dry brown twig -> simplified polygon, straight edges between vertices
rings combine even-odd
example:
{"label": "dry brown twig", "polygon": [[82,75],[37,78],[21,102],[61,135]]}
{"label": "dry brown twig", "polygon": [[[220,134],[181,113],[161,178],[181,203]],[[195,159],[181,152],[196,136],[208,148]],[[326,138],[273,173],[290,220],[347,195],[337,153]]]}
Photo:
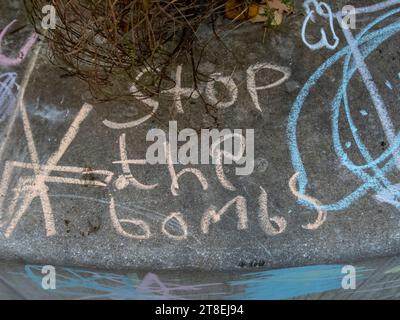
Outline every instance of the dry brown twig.
{"label": "dry brown twig", "polygon": [[[200,61],[205,49],[197,38],[197,31],[201,25],[208,22],[214,24],[216,17],[226,14],[227,0],[24,0],[28,13],[38,33],[43,34],[48,40],[51,60],[87,82],[96,97],[109,100],[122,95],[130,94],[126,87],[127,83],[132,83],[147,97],[155,95],[174,86],[176,81],[170,76],[170,68],[177,59],[184,58],[192,68],[194,87],[198,90],[199,82],[211,80],[199,72]],[[49,4],[55,7],[58,19],[56,28],[47,30],[45,34],[41,27],[42,7]],[[245,11],[254,0],[235,0],[235,5],[229,9],[241,12]],[[147,75],[136,81],[137,74],[145,70]],[[218,35],[213,25],[214,33],[218,41]],[[195,59],[195,52],[199,53]]]}
{"label": "dry brown twig", "polygon": [[[88,82],[94,91],[103,91],[121,78],[136,82],[135,77],[141,70],[147,70],[146,80],[142,79],[137,85],[149,96],[156,94],[174,85],[174,80],[170,78],[168,67],[179,57],[186,56],[190,57],[193,53],[193,48],[196,44],[196,33],[200,25],[206,21],[210,21],[211,17],[224,12],[224,0],[96,0],[25,0],[25,5],[38,33],[44,34],[40,24],[42,16],[42,6],[51,3],[56,9],[58,19],[57,26],[54,30],[50,29],[46,34],[51,51],[52,61],[71,70],[81,78]],[[195,75],[197,71],[194,65],[193,71]]]}

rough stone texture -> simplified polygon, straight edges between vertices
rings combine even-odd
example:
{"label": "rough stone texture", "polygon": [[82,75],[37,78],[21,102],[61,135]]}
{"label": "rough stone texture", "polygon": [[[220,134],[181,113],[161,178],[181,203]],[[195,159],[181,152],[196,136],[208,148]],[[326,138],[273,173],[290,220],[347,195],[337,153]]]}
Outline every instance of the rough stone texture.
{"label": "rough stone texture", "polygon": [[[249,267],[256,260],[260,266],[273,268],[344,261],[397,254],[400,246],[400,217],[397,209],[390,204],[378,202],[372,190],[345,209],[329,213],[326,222],[316,230],[305,230],[301,226],[316,220],[317,212],[298,203],[287,184],[295,172],[292,164],[287,135],[288,116],[300,89],[317,68],[334,53],[325,49],[313,52],[304,45],[299,34],[304,17],[299,6],[297,14],[289,18],[281,28],[265,31],[258,25],[246,24],[224,36],[225,45],[234,53],[235,58],[223,51],[223,46],[214,40],[201,66],[206,73],[218,72],[231,77],[239,87],[239,97],[235,105],[217,112],[218,128],[255,129],[255,171],[249,176],[235,177],[234,166],[225,166],[226,175],[237,188],[234,192],[224,189],[216,177],[215,166],[197,165],[208,181],[209,189],[203,192],[198,181],[190,175],[181,177],[179,195],[174,197],[170,192],[171,179],[166,165],[131,165],[132,174],[140,181],[148,184],[159,183],[159,187],[150,191],[140,190],[132,186],[117,191],[114,183],[122,171],[121,166],[112,163],[119,160],[119,136],[126,133],[128,159],[143,159],[149,143],[144,140],[150,128],[167,128],[169,119],[177,120],[179,128],[205,128],[216,125],[213,118],[205,112],[204,106],[197,100],[184,101],[184,115],[174,113],[173,102],[165,96],[160,101],[160,109],[154,118],[135,128],[120,130],[109,129],[101,123],[105,119],[122,122],[134,120],[149,113],[142,102],[132,100],[129,104],[93,102],[85,84],[48,63],[42,50],[37,60],[23,99],[41,164],[45,165],[50,157],[59,147],[61,140],[84,103],[92,103],[94,108],[82,124],[78,134],[57,165],[83,168],[79,173],[50,173],[82,180],[85,170],[108,170],[115,174],[106,187],[46,183],[56,227],[56,235],[47,238],[41,201],[37,196],[24,214],[11,236],[6,239],[5,232],[16,211],[10,211],[14,189],[20,177],[33,177],[32,169],[15,169],[4,195],[3,224],[0,235],[0,257],[8,259],[22,259],[31,263],[47,263],[114,268],[133,267],[155,269],[237,269]],[[339,201],[363,183],[342,164],[332,145],[331,122],[331,104],[343,76],[343,59],[325,73],[313,89],[299,120],[298,138],[309,179],[308,194],[324,204]],[[395,128],[399,122],[398,107],[400,65],[398,47],[399,35],[394,35],[365,60],[389,109]],[[373,157],[379,156],[388,146],[381,124],[363,83],[357,73],[349,84],[348,93],[354,120]],[[262,113],[255,108],[246,87],[246,70],[250,66],[261,61],[290,68],[292,77],[279,86],[258,92]],[[32,163],[20,109],[16,108],[16,121],[12,122],[12,114],[0,126],[3,152],[0,156],[2,173],[8,160]],[[211,205],[219,209],[239,194],[247,199],[249,228],[237,231],[238,218],[234,210],[227,211],[219,223],[211,225],[209,235],[201,234],[200,223],[204,213]],[[115,199],[118,219],[143,219],[150,227],[153,236],[148,240],[133,240],[118,234],[110,221],[110,197]],[[273,236],[265,234],[258,219],[260,186],[268,193],[268,208],[270,217],[281,216],[288,222],[284,233]],[[170,213],[181,211],[188,226],[189,239],[179,241],[167,238],[161,231],[162,222]],[[17,16],[22,21],[23,13],[14,9],[18,2],[3,2],[0,6],[2,28]],[[15,48],[30,34],[26,28],[7,37],[2,46],[5,54]],[[282,76],[276,71],[261,71],[256,78],[259,85],[270,84]],[[17,84],[23,83],[28,64],[34,57],[33,49],[25,64],[15,68],[1,68],[2,72],[14,71],[18,73]],[[348,151],[355,163],[364,163],[353,142]],[[343,141],[351,140],[348,125],[342,120],[340,127]],[[360,18],[358,29],[382,13],[376,13]],[[193,84],[184,64],[183,85],[189,87]],[[387,176],[393,184],[398,183],[398,173],[394,170]],[[126,232],[138,232],[132,226],[121,224]],[[345,38],[339,32],[341,40],[339,49],[345,46]],[[17,205],[19,209],[26,194],[22,193]],[[179,235],[180,229],[176,224],[170,226]],[[357,5],[374,3],[372,1],[358,1]],[[202,30],[202,36],[211,35],[210,30]],[[387,79],[393,84],[392,90],[385,85]],[[368,111],[368,117],[359,114],[363,109]],[[85,178],[91,181],[99,178],[94,175]],[[186,168],[178,165],[177,170]]]}

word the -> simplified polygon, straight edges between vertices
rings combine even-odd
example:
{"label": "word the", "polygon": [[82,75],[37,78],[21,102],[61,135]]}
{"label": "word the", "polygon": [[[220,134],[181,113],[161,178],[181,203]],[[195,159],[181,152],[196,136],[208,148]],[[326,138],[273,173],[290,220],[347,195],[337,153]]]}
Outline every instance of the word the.
{"label": "word the", "polygon": [[[216,129],[202,129],[199,137],[196,131],[192,129],[185,129],[177,133],[177,121],[171,121],[169,124],[168,141],[170,145],[170,155],[172,163],[185,165],[192,164],[201,164],[205,165],[210,164],[210,155],[212,159],[212,164],[232,164],[233,161],[237,164],[245,164],[244,168],[236,168],[236,175],[250,175],[254,169],[254,129],[245,129],[245,136],[242,129],[234,129],[233,132],[229,129],[220,130]],[[162,129],[151,129],[146,136],[146,141],[156,141],[147,149],[146,156],[146,160],[148,164],[168,164],[166,154],[168,153],[164,152],[167,141],[167,135]],[[178,151],[178,142],[186,142],[180,146]],[[225,146],[221,152],[222,143]],[[200,142],[200,156],[199,153],[199,140]]]}

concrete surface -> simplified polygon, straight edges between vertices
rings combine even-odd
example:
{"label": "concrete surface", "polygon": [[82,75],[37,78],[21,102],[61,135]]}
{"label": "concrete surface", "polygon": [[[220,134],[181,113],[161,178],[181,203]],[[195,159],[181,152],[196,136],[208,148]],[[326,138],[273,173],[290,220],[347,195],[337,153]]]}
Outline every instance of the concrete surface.
{"label": "concrete surface", "polygon": [[[72,300],[171,300],[270,300],[283,299],[344,300],[399,299],[399,258],[381,258],[351,264],[315,265],[311,266],[270,270],[260,269],[254,272],[231,272],[221,271],[205,272],[145,270],[108,270],[55,266],[53,280],[49,280],[49,266],[1,262],[0,267],[0,299],[37,300]],[[353,286],[343,286],[343,282],[350,285],[345,276],[354,275]]]}
{"label": "concrete surface", "polygon": [[[177,113],[169,95],[161,96],[159,109],[154,117],[134,128],[113,129],[104,125],[103,120],[118,122],[132,121],[150,113],[144,103],[133,99],[127,102],[100,103],[93,101],[85,84],[48,63],[45,54],[46,45],[39,42],[20,66],[1,67],[2,72],[17,72],[16,85],[12,89],[18,101],[0,127],[1,139],[0,162],[2,178],[2,227],[0,231],[0,258],[10,260],[22,260],[27,263],[104,268],[235,270],[262,268],[276,268],[344,262],[399,254],[400,244],[400,218],[398,209],[384,192],[397,196],[398,171],[395,167],[382,173],[374,166],[362,173],[369,178],[357,176],[361,172],[349,169],[334,147],[331,121],[334,114],[332,104],[343,79],[344,56],[327,70],[311,89],[298,121],[296,136],[309,183],[303,192],[313,199],[307,207],[289,188],[289,181],[298,170],[293,144],[288,139],[288,126],[300,91],[314,72],[329,58],[348,45],[339,29],[340,44],[337,49],[312,51],[303,44],[300,33],[304,16],[299,5],[296,14],[275,30],[264,31],[260,26],[247,24],[223,36],[225,44],[235,55],[227,54],[222,45],[215,41],[211,43],[201,66],[208,74],[219,73],[232,78],[238,87],[238,99],[234,105],[214,113],[217,124],[197,99],[183,100],[184,115]],[[166,165],[130,165],[133,176],[144,184],[160,184],[154,190],[141,190],[131,185],[119,190],[115,184],[122,171],[121,165],[112,162],[120,160],[120,137],[125,133],[128,159],[143,159],[149,143],[144,140],[150,128],[166,128],[170,119],[176,120],[179,129],[212,127],[236,129],[255,129],[255,170],[250,176],[235,176],[233,165],[224,167],[225,173],[237,190],[232,192],[221,185],[214,165],[197,165],[209,184],[205,191],[193,175],[187,174],[179,179],[179,191],[176,197],[171,192],[171,177]],[[399,35],[394,32],[385,43],[362,47],[364,54],[371,46],[374,50],[365,60],[389,112],[394,128],[397,133],[400,64],[398,46]],[[382,168],[393,156],[378,113],[359,74],[355,73],[347,89],[354,124],[374,159],[389,149],[388,157],[377,165]],[[257,110],[247,87],[247,68],[258,63],[267,63],[290,69],[291,77],[278,86],[257,92],[261,110]],[[201,219],[208,208],[220,209],[238,195],[246,199],[248,224],[238,231],[238,215],[233,208],[226,212],[218,223],[211,223],[208,235],[201,231]],[[188,227],[188,239],[177,240],[161,232],[163,221],[173,212],[181,212]],[[25,24],[19,1],[3,1],[0,5],[0,23],[2,29],[16,18],[15,29]],[[341,110],[339,131],[349,157],[357,164],[366,163],[359,150]],[[51,170],[46,174],[54,178],[35,189],[29,186],[35,176],[33,169],[43,170],[60,146],[67,146],[58,162],[53,163],[61,171]],[[128,223],[112,224],[110,205],[114,203],[118,220],[140,219],[150,227],[151,237],[145,240],[132,239],[129,235],[140,234],[140,230]],[[2,45],[2,52],[13,55],[31,32],[27,27],[7,35]],[[85,103],[91,103],[94,107],[83,120],[70,143],[63,139]],[[318,206],[338,202],[337,207],[327,209],[327,220],[313,231],[301,227],[316,221]],[[258,86],[268,85],[280,79],[282,74],[271,69],[258,72],[256,80]],[[260,218],[260,186],[268,194],[268,217]],[[354,34],[388,10],[360,17]],[[345,203],[340,202],[358,188],[369,183],[369,187],[361,197],[353,197]],[[182,231],[177,221],[172,221],[166,226],[171,234],[180,235]],[[376,25],[375,30],[396,22],[400,14],[395,14]],[[185,63],[182,80],[184,87],[191,87],[192,83]],[[309,25],[312,34],[318,37],[319,25]],[[379,1],[357,1],[358,6],[373,4]],[[210,30],[201,30],[202,38],[210,37]],[[71,178],[78,184],[70,184],[58,177]],[[286,222],[286,227],[279,228],[275,221]],[[344,1],[335,1],[336,8],[340,8]],[[45,171],[37,176],[47,179]],[[176,165],[177,171],[188,167]],[[100,186],[90,185],[100,181]]]}

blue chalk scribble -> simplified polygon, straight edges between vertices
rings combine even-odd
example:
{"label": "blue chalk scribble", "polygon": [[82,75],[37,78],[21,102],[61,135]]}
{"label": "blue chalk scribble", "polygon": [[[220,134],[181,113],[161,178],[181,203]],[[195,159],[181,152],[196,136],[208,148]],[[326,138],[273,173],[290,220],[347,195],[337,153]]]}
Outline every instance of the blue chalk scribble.
{"label": "blue chalk scribble", "polygon": [[[56,288],[53,293],[70,298],[82,300],[87,299],[137,300],[183,299],[196,298],[202,291],[214,289],[207,295],[212,296],[219,296],[223,293],[219,292],[221,283],[182,284],[179,279],[166,282],[162,281],[155,273],[147,273],[142,279],[135,273],[123,274],[119,274],[107,272],[100,272],[75,268],[61,267],[57,267],[56,282]],[[24,276],[31,280],[40,288],[42,288],[42,281],[44,276],[41,272],[43,266],[37,265],[26,265]]]}
{"label": "blue chalk scribble", "polygon": [[[80,299],[111,299],[115,300],[134,299],[153,299],[157,296],[147,292],[142,292],[137,289],[141,282],[134,274],[131,276],[106,272],[97,272],[88,270],[71,268],[59,268],[57,274],[56,289],[56,293],[64,296],[77,297]],[[25,275],[34,282],[38,287],[42,286],[43,273],[41,275],[42,266],[36,265],[25,265]]]}
{"label": "blue chalk scribble", "polygon": [[[305,267],[281,269],[252,273],[242,276],[240,280],[230,282],[230,286],[243,288],[244,292],[229,296],[228,299],[270,300],[288,299],[313,294],[321,293],[342,288],[342,281],[345,274],[342,273],[343,265],[319,265]],[[356,282],[365,279],[368,270],[364,268],[356,268]]]}
{"label": "blue chalk scribble", "polygon": [[[387,177],[388,173],[395,167],[396,163],[395,155],[400,146],[400,135],[396,135],[389,148],[383,151],[377,158],[373,158],[358,132],[358,129],[351,115],[351,108],[347,94],[347,89],[350,82],[357,70],[357,66],[350,45],[342,49],[322,64],[309,79],[302,89],[293,106],[289,116],[287,132],[292,163],[295,170],[298,174],[298,186],[300,194],[305,194],[309,180],[297,139],[299,118],[308,97],[312,89],[325,73],[337,63],[343,60],[342,80],[339,86],[335,97],[330,105],[331,109],[331,120],[334,151],[344,166],[362,181],[359,187],[335,202],[321,205],[320,209],[326,211],[337,211],[345,209],[372,190],[379,194],[386,190],[392,195],[393,204],[400,200],[400,194],[397,188],[392,188],[392,183]],[[355,38],[356,44],[360,51],[363,59],[367,58],[371,54],[384,42],[389,39],[400,31],[400,22],[395,22],[379,29],[371,30],[385,20],[399,13],[400,9],[398,8],[384,14],[364,28]],[[365,164],[356,164],[352,162],[341,139],[340,122],[346,120],[356,146],[364,160]],[[299,199],[300,203],[310,208],[314,208],[314,204],[304,199]]]}

